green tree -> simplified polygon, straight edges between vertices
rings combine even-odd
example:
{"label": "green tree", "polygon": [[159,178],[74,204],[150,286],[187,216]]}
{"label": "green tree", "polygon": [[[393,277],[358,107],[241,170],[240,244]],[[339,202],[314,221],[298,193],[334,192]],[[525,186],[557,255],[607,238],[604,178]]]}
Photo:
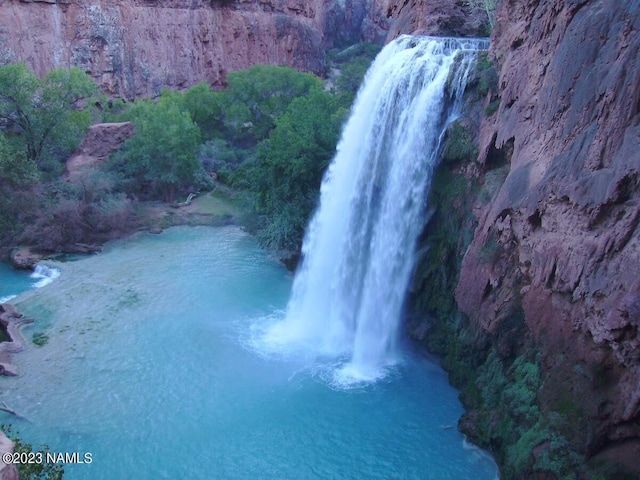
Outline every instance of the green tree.
{"label": "green tree", "polygon": [[34,163],[29,160],[23,150],[17,148],[9,142],[4,134],[0,133],[0,186],[5,186],[13,189],[23,187],[37,181],[39,177],[38,171]]}
{"label": "green tree", "polygon": [[228,137],[232,137],[237,143],[243,143],[249,146],[253,146],[258,142],[266,138],[275,125],[277,118],[285,112],[292,101],[297,98],[306,95],[315,90],[321,90],[323,86],[322,80],[311,74],[298,72],[287,67],[260,65],[242,71],[230,73],[227,78],[228,87],[223,93],[224,123]]}
{"label": "green tree", "polygon": [[220,136],[223,128],[222,121],[223,106],[222,104],[223,100],[221,92],[213,92],[207,83],[200,83],[186,91],[182,96],[182,109],[186,110],[190,115],[192,120],[200,129],[203,140],[208,140]]}
{"label": "green tree", "polygon": [[202,168],[197,158],[200,141],[200,132],[188,113],[181,111],[174,102],[163,102],[156,104],[142,102],[127,112],[128,118],[135,124],[136,134],[126,142],[118,166],[125,175],[134,178],[140,185],[149,187],[151,195],[158,196],[168,202],[174,201],[178,191],[196,183],[202,176]]}
{"label": "green tree", "polygon": [[257,212],[264,217],[264,224],[258,235],[263,244],[272,248],[281,249],[298,250],[301,245],[304,229],[317,202],[322,177],[335,151],[341,125],[347,113],[345,109],[340,107],[339,99],[324,91],[316,90],[308,95],[294,100],[284,114],[277,120],[276,125],[269,138],[260,144],[258,150],[258,159],[252,173],[252,188],[257,194]]}
{"label": "green tree", "polygon": [[34,163],[27,159],[25,152],[11,145],[4,134],[0,133],[0,241],[5,241],[16,234],[20,228],[22,217],[28,213],[33,204],[30,197],[30,186],[38,180],[39,174]]}
{"label": "green tree", "polygon": [[5,120],[11,132],[16,132],[12,139],[25,150],[28,159],[39,165],[43,162],[45,154],[62,157],[72,151],[84,134],[90,122],[90,115],[88,111],[79,110],[75,108],[77,102],[94,94],[97,89],[94,83],[84,72],[77,68],[52,70],[41,79],[28,69],[23,62],[0,67],[0,118]]}
{"label": "green tree", "polygon": [[358,57],[353,60],[344,64],[341,68],[341,72],[336,81],[337,88],[342,92],[349,93],[355,96],[369,67],[371,62],[369,59],[362,57]]}

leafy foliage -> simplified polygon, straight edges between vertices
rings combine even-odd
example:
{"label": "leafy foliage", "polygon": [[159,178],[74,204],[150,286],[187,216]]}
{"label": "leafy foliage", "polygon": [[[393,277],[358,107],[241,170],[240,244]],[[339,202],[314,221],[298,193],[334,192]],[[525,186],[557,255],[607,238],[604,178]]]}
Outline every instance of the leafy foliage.
{"label": "leafy foliage", "polygon": [[274,128],[278,117],[283,114],[294,99],[304,96],[315,90],[321,90],[323,86],[322,81],[312,74],[302,73],[286,67],[259,65],[242,71],[230,73],[227,78],[228,88],[224,90],[222,100],[224,132],[227,138],[235,144],[247,147],[254,146],[260,141],[268,137],[269,132]]}
{"label": "leafy foliage", "polygon": [[31,200],[31,187],[39,178],[39,172],[34,163],[27,158],[24,150],[18,148],[7,140],[4,134],[0,133],[0,241],[6,242],[19,232],[25,214],[30,210]]}
{"label": "leafy foliage", "polygon": [[352,46],[340,52],[330,52],[329,57],[331,67],[339,69],[339,74],[336,80],[335,85],[338,93],[344,95],[347,103],[350,104],[353,100],[364,79],[366,73],[373,60],[381,49],[381,46],[373,43],[361,43]]}
{"label": "leafy foliage", "polygon": [[171,203],[179,191],[197,183],[203,176],[202,168],[197,159],[198,148],[200,143],[200,131],[187,112],[181,111],[173,102],[161,102],[155,105],[149,102],[141,102],[125,114],[125,118],[133,122],[136,128],[136,134],[127,141],[117,164],[117,171],[136,180],[142,191],[154,197],[158,196]]}
{"label": "leafy foliage", "polygon": [[51,70],[42,80],[38,77],[21,62],[0,67],[0,118],[8,122],[9,128],[16,133],[12,137],[25,151],[28,159],[39,165],[51,160],[63,158],[73,150],[84,134],[90,122],[90,115],[88,111],[82,111],[75,108],[75,103],[96,93],[96,86],[84,72],[76,68]]}
{"label": "leafy foliage", "polygon": [[294,100],[284,115],[277,120],[275,128],[268,139],[259,145],[257,162],[252,166],[252,177],[249,183],[250,188],[257,194],[257,211],[263,218],[264,226],[257,234],[264,245],[277,249],[296,249],[300,246],[305,226],[316,204],[322,177],[334,153],[340,128],[346,112],[335,98],[323,91],[316,90],[308,96]]}
{"label": "leafy foliage", "polygon": [[477,157],[478,151],[470,135],[461,123],[456,121],[450,125],[446,132],[446,136],[441,156],[443,161],[448,162],[454,162],[473,161]]}

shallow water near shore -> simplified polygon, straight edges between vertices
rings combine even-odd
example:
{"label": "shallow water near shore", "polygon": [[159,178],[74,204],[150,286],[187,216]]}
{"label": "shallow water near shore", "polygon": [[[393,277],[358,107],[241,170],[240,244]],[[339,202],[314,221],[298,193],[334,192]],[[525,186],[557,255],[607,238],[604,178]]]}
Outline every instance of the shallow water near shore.
{"label": "shallow water near shore", "polygon": [[11,422],[22,437],[35,444],[47,443],[52,451],[91,453],[92,464],[65,465],[65,479],[187,479],[495,479],[496,471],[493,461],[484,453],[465,444],[455,425],[463,410],[443,370],[423,355],[407,352],[379,381],[341,390],[328,380],[335,360],[265,353],[255,346],[254,333],[281,316],[291,289],[292,276],[256,245],[254,239],[236,228],[178,227],[157,235],[143,235],[109,244],[101,254],[70,263],[54,264],[62,275],[46,287],[25,293],[15,300],[22,311],[37,321],[23,332],[28,339],[34,331],[46,331],[51,339],[42,347],[29,346],[29,350],[14,357],[22,376],[0,379],[1,399],[32,422],[20,422],[2,413],[1,423]]}

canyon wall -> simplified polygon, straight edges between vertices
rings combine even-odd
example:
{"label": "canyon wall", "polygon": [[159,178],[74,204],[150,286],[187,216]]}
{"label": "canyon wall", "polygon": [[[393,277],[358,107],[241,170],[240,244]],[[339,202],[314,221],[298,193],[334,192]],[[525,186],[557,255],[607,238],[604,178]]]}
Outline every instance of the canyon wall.
{"label": "canyon wall", "polygon": [[[503,1],[492,37],[491,53],[499,69],[499,109],[483,123],[480,135],[480,162],[496,165],[502,161],[509,163],[509,173],[495,198],[479,216],[479,224],[463,262],[456,296],[460,308],[485,331],[494,334],[504,328],[504,323],[514,312],[522,310],[527,330],[542,351],[541,363],[548,375],[547,390],[539,393],[541,400],[553,403],[562,387],[592,424],[585,452],[590,455],[605,447],[625,446],[640,441],[640,233],[637,227],[640,220],[640,71],[636,62],[640,55],[640,4],[633,0],[616,1]],[[481,262],[481,252],[488,244],[495,245],[494,262]]]}
{"label": "canyon wall", "polygon": [[287,65],[297,69],[325,75],[325,48],[352,43],[361,39],[382,42],[388,27],[383,6],[385,0],[122,0],[109,1],[47,0],[34,1],[3,0],[0,4],[0,63],[16,60],[24,61],[39,74],[60,67],[80,67],[92,77],[107,94],[128,98],[157,95],[162,88],[185,88],[203,81],[215,86],[224,84],[227,73],[257,64]]}
{"label": "canyon wall", "polygon": [[[640,113],[640,4],[634,0],[607,2],[592,0],[503,0],[498,3],[489,56],[492,65],[479,66],[470,100],[480,104],[480,108],[470,107],[449,140],[460,148],[466,134],[477,141],[474,154],[441,167],[442,186],[436,177],[432,199],[449,212],[447,217],[435,215],[425,234],[425,245],[432,249],[417,270],[414,303],[427,314],[430,322],[409,325],[417,338],[430,328],[445,346],[434,346],[453,370],[469,410],[460,426],[480,444],[492,450],[503,468],[503,478],[571,478],[633,478],[640,475],[637,459],[640,452]],[[398,1],[393,15],[400,20],[390,31],[419,31],[425,27],[426,12],[438,2]],[[481,77],[491,70],[496,78],[492,87]],[[453,306],[433,297],[449,295]]]}

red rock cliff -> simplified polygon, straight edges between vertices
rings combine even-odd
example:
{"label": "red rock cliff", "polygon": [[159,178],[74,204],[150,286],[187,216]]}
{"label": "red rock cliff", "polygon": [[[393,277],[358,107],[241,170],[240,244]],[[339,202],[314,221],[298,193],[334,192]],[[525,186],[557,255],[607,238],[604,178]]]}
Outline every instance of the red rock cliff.
{"label": "red rock cliff", "polygon": [[[593,0],[564,1],[504,0],[497,14],[490,52],[500,69],[499,82],[499,111],[483,122],[481,133],[481,157],[488,169],[506,162],[510,172],[496,197],[479,214],[479,224],[463,262],[456,296],[459,306],[481,330],[500,338],[514,312],[523,311],[527,336],[539,349],[546,382],[537,399],[551,409],[567,397],[584,416],[582,427],[587,458],[600,451],[612,455],[639,448],[640,442],[640,138],[640,4],[635,0],[604,2]],[[494,252],[491,263],[482,256],[489,248]]]}
{"label": "red rock cliff", "polygon": [[120,0],[108,2],[99,0],[30,2],[8,0],[0,6],[3,28],[0,32],[0,46],[4,47],[4,57],[23,60],[40,74],[56,67],[78,66],[85,70],[109,93],[129,97],[157,94],[162,87],[182,88],[204,80],[212,84],[222,84],[228,71],[240,69],[259,63],[289,65],[299,69],[321,73],[324,67],[323,38],[318,26],[318,16],[323,7],[323,0],[308,1],[296,0],[250,0],[230,2],[175,0],[144,1]]}
{"label": "red rock cliff", "polygon": [[482,10],[470,8],[469,2],[462,0],[392,0],[387,3],[387,15],[391,23],[388,40],[392,39],[403,33],[421,35],[446,36],[486,36],[488,19]]}
{"label": "red rock cliff", "polygon": [[216,85],[223,84],[227,73],[257,64],[280,64],[323,75],[325,67],[324,49],[335,41],[352,42],[361,38],[373,41],[382,41],[388,27],[380,5],[384,0],[123,0],[110,1],[48,0],[34,1],[2,0],[0,4],[0,63],[13,60],[23,60],[40,75],[53,68],[77,66],[88,72],[107,93],[127,97],[155,95],[164,87],[181,88],[203,81]]}

